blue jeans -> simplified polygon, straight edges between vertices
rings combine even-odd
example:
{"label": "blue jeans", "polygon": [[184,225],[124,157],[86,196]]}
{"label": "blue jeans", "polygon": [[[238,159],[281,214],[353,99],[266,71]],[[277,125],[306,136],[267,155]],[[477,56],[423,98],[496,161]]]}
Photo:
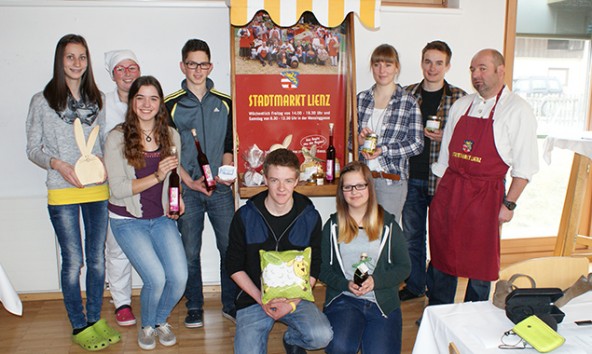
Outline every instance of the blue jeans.
{"label": "blue jeans", "polygon": [[[444,273],[434,267],[430,262],[427,272],[427,293],[429,300],[428,305],[450,304],[454,302],[457,287],[458,277]],[[469,279],[464,299],[464,302],[479,301],[487,301],[490,293],[491,281],[486,281],[473,279]]]}
{"label": "blue jeans", "polygon": [[206,211],[215,233],[216,243],[220,257],[220,269],[222,308],[224,312],[229,312],[235,308],[234,302],[237,291],[237,287],[227,274],[225,267],[225,257],[229,239],[229,227],[235,212],[233,195],[230,187],[219,184],[213,194],[209,197],[199,192],[184,187],[183,198],[185,205],[185,213],[178,219],[178,227],[181,234],[187,260],[188,276],[185,293],[187,310],[202,310],[204,301],[202,285],[201,260],[200,256],[204,226],[204,220]]}
{"label": "blue jeans", "polygon": [[[60,246],[62,262],[61,269],[61,284],[65,307],[71,324],[74,329],[79,329],[99,320],[102,305],[105,274],[105,259],[104,255],[108,218],[107,201],[65,205],[48,205],[49,215]],[[84,312],[80,284],[80,271],[84,264],[84,255],[86,259],[87,270],[86,277],[86,317]],[[80,213],[83,220],[85,233],[84,238],[84,253],[81,238]]]}
{"label": "blue jeans", "polygon": [[416,295],[424,295],[426,286],[426,236],[427,232],[426,228],[428,207],[433,196],[428,195],[428,181],[419,179],[410,179],[408,182],[408,192],[402,213],[402,218],[403,232],[406,239],[412,268],[409,277],[406,281],[406,288],[412,293]]}
{"label": "blue jeans", "polygon": [[[333,333],[329,322],[326,316],[318,309],[314,303],[303,300],[298,305],[296,311],[288,314],[279,320],[288,326],[288,328],[284,335],[284,340],[289,344],[298,346],[310,350],[314,350],[324,348],[331,340]],[[267,315],[259,304],[255,304],[248,307],[241,309],[237,312],[237,318],[234,349],[234,354],[263,354],[267,353],[267,344],[269,334],[275,322],[272,318]]]}
{"label": "blue jeans", "polygon": [[373,302],[344,295],[340,295],[331,302],[324,310],[330,322],[334,332],[333,339],[326,349],[326,353],[333,354],[356,354],[361,349],[362,354],[381,354],[385,353],[400,354],[402,342],[402,316],[400,308],[393,311],[385,318],[376,304]]}
{"label": "blue jeans", "polygon": [[174,220],[163,216],[155,219],[120,219],[110,218],[111,228],[116,240],[142,279],[143,285],[140,298],[142,327],[148,326],[155,327],[155,325],[165,323],[170,313],[183,294],[187,278],[187,272],[185,256],[180,236]]}

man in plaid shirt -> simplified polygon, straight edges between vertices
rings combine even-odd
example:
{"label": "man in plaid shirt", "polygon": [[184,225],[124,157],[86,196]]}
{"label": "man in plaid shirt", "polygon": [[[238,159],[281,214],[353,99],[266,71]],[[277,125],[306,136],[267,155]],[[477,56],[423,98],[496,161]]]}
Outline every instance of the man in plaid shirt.
{"label": "man in plaid shirt", "polygon": [[435,191],[436,183],[436,177],[431,171],[430,167],[438,158],[444,128],[450,107],[459,98],[466,95],[465,91],[449,84],[444,78],[450,67],[451,51],[448,45],[441,41],[434,41],[429,43],[423,48],[421,66],[424,79],[418,83],[407,86],[405,90],[410,93],[416,98],[422,112],[424,127],[429,116],[434,115],[441,119],[441,126],[439,130],[431,131],[424,128],[424,148],[422,154],[410,158],[410,175],[408,183],[408,192],[402,215],[402,222],[404,234],[406,238],[412,265],[412,270],[405,287],[399,292],[399,296],[402,301],[424,296],[426,287],[426,230],[427,210]]}

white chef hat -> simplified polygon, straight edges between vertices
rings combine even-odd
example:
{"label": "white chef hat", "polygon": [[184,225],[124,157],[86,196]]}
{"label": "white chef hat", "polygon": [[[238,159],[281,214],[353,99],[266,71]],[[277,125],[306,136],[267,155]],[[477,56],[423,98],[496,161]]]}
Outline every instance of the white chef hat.
{"label": "white chef hat", "polygon": [[128,59],[132,60],[138,64],[138,61],[134,53],[130,50],[124,49],[126,50],[116,50],[110,51],[105,53],[105,68],[109,73],[112,79],[113,77],[113,71],[115,67],[122,61]]}

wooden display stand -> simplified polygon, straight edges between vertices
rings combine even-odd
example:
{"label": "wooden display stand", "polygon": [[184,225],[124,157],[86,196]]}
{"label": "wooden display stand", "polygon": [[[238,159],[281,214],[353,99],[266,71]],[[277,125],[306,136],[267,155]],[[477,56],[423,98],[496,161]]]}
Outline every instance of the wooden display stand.
{"label": "wooden display stand", "polygon": [[[244,186],[243,176],[247,169],[246,150],[256,145],[264,152],[277,145],[293,150],[303,163],[306,153],[315,149],[318,158],[325,160],[329,131],[329,122],[334,124],[334,145],[337,152],[336,156],[344,167],[349,161],[348,142],[352,131],[357,131],[354,36],[353,31],[353,13],[348,13],[338,27],[324,27],[310,12],[304,13],[297,23],[287,27],[275,25],[267,12],[258,11],[250,22],[242,26],[232,26],[231,30],[234,136],[238,175],[237,186],[239,198],[249,198],[266,189],[266,186]],[[282,54],[282,48],[306,43],[311,53],[313,46],[307,42],[326,36],[323,46],[337,48],[337,63],[315,61],[314,64],[297,61],[293,67],[280,67],[284,62],[267,61],[259,54],[256,59],[241,48],[241,39],[246,44],[249,40],[242,38],[258,31],[269,36],[268,42],[276,44]],[[295,190],[300,193],[311,197],[335,196],[337,181],[332,184],[318,185],[301,181]],[[330,41],[330,34],[338,39],[337,43]],[[262,26],[268,27],[269,33],[260,30]],[[357,141],[353,140],[353,149],[357,151]]]}
{"label": "wooden display stand", "polygon": [[[592,188],[589,188],[591,159],[578,153],[575,153],[563,210],[554,252],[555,256],[569,256],[576,253],[590,257],[592,256],[590,249],[592,246],[592,237],[588,235],[583,235],[579,234],[583,210],[590,210],[589,206],[585,205],[586,201],[590,201],[590,193]],[[588,247],[582,252],[575,252],[579,245]]]}

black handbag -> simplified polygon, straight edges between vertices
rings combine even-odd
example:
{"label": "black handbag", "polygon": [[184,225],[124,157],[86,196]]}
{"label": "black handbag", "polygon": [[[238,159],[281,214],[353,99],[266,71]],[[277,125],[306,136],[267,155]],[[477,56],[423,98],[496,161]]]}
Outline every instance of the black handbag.
{"label": "black handbag", "polygon": [[558,299],[563,295],[563,291],[558,288],[519,288],[514,290],[507,296],[505,310],[507,316],[515,325],[531,315],[536,315],[539,317],[550,317],[554,319],[556,323],[561,323],[565,315],[554,303]]}

